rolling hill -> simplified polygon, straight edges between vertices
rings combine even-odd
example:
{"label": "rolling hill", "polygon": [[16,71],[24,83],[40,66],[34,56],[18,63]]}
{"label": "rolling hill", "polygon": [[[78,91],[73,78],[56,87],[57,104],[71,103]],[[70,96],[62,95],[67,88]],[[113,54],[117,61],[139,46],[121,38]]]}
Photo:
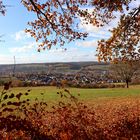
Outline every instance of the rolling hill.
{"label": "rolling hill", "polygon": [[[15,72],[17,73],[21,72],[26,73],[44,73],[42,72],[46,73],[49,72],[54,73],[52,72],[59,73],[72,73],[77,72],[83,69],[98,70],[107,70],[109,65],[109,64],[104,63],[100,63],[93,61],[89,62],[68,62],[60,63],[62,62],[58,63],[38,63],[22,64],[16,64],[15,67]],[[0,71],[1,75],[3,73],[13,73],[14,67],[14,65],[10,65],[12,64],[8,65],[0,65]]]}

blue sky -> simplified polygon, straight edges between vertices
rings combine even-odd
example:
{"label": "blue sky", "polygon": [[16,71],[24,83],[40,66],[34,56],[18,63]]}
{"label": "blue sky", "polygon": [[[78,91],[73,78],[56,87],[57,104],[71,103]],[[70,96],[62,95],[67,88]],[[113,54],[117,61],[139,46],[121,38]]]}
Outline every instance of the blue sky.
{"label": "blue sky", "polygon": [[[13,64],[13,58],[15,55],[16,59],[16,63],[32,63],[53,62],[61,62],[82,61],[94,61],[98,59],[95,56],[96,53],[97,41],[103,38],[107,38],[111,35],[110,34],[107,30],[117,25],[118,19],[113,20],[110,24],[102,28],[98,28],[91,25],[88,25],[82,24],[82,20],[81,18],[81,23],[79,23],[79,28],[84,29],[84,30],[89,32],[89,37],[84,41],[76,41],[69,44],[67,44],[63,47],[67,48],[67,51],[62,50],[61,48],[57,49],[54,47],[50,50],[46,50],[41,52],[37,52],[37,43],[36,43],[34,38],[32,38],[27,34],[25,34],[24,29],[28,27],[27,23],[28,21],[32,21],[36,17],[31,13],[29,13],[26,9],[20,2],[20,0],[4,0],[4,3],[11,6],[7,8],[7,11],[6,16],[0,16],[0,35],[4,35],[2,39],[4,40],[4,42],[0,42],[0,64]],[[140,4],[139,0],[137,0],[134,6]]]}

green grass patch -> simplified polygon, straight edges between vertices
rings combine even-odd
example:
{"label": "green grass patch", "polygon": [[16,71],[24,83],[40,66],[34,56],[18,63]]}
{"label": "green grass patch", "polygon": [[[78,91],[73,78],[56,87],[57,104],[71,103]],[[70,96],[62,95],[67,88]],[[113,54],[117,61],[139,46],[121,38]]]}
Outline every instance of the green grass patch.
{"label": "green grass patch", "polygon": [[[80,94],[80,96],[78,98],[85,101],[88,100],[105,99],[115,98],[126,97],[140,97],[140,86],[130,86],[130,88],[129,89],[123,88],[115,88],[97,89],[91,89],[73,88],[67,88],[71,93],[77,97],[78,94]],[[30,89],[31,91],[29,95],[29,98],[32,99],[39,98],[37,99],[42,99],[42,98],[46,101],[55,101],[59,99],[60,98],[57,94],[58,91],[63,91],[63,89],[59,89],[55,87],[51,87],[50,86],[46,87],[24,87],[12,88],[11,87],[10,92],[15,93],[20,93],[18,92],[24,93],[28,90]],[[43,95],[39,94],[42,93],[43,93]],[[1,89],[2,91],[2,88]]]}

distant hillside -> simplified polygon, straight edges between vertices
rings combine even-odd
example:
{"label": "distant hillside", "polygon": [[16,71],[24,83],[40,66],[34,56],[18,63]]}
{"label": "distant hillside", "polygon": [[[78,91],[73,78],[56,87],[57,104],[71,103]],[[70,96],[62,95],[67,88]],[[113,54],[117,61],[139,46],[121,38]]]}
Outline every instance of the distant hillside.
{"label": "distant hillside", "polygon": [[[29,73],[36,73],[36,72],[40,73],[44,72],[45,73],[49,72],[54,73],[52,72],[61,73],[70,73],[77,72],[83,69],[87,69],[100,70],[104,70],[108,69],[108,67],[109,65],[105,63],[100,63],[96,62],[92,61],[94,62],[73,62],[57,63],[39,63],[23,64],[16,64],[15,72],[20,73],[18,72]],[[0,73],[12,73],[14,68],[14,65],[0,65]]]}

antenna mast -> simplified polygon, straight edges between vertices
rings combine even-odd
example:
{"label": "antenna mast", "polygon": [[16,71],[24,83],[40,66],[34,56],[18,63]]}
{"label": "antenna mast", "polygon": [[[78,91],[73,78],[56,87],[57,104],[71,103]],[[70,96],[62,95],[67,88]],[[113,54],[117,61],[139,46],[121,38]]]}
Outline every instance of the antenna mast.
{"label": "antenna mast", "polygon": [[13,78],[15,75],[16,63],[16,59],[14,55],[14,63],[13,74]]}

